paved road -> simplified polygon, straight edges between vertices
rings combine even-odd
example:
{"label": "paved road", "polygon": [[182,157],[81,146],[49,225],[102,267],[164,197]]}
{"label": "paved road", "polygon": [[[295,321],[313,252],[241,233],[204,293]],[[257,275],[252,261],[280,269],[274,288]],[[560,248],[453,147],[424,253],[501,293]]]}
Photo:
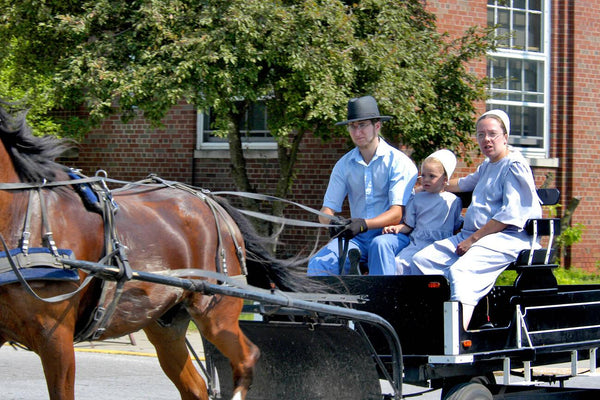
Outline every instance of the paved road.
{"label": "paved road", "polygon": [[[131,400],[178,399],[179,395],[174,386],[162,372],[152,348],[147,342],[141,333],[135,335],[133,345],[128,338],[113,342],[99,342],[92,344],[79,344],[76,349],[77,370],[76,375],[76,399],[81,400],[111,400],[118,399]],[[6,345],[0,348],[0,400],[35,400],[48,398],[43,371],[38,356],[31,352],[20,349],[16,350]],[[600,376],[585,375],[567,381],[567,386],[574,387],[600,388]],[[438,400],[441,392],[437,390],[414,398],[421,400]],[[426,390],[427,389],[406,385],[403,389],[405,395]],[[197,348],[199,341],[197,331],[190,339],[202,358],[201,346]],[[553,368],[550,372],[568,373],[568,365],[560,365]],[[590,366],[582,362],[581,369],[585,370]]]}
{"label": "paved road", "polygon": [[[76,400],[109,400],[120,399],[129,400],[180,399],[178,392],[161,370],[152,347],[145,339],[142,333],[136,333],[133,338],[135,344],[131,343],[128,338],[110,342],[96,342],[92,344],[79,344],[76,348]],[[32,352],[4,345],[0,350],[0,400],[35,400],[48,398],[45,380],[39,357]],[[417,398],[421,400],[439,400],[439,390]],[[203,357],[201,346],[195,336],[189,336],[196,351]],[[423,388],[405,385],[405,394],[423,391]]]}
{"label": "paved road", "polygon": [[[130,336],[115,340],[89,343],[76,344],[76,400],[113,400],[117,399],[130,400],[175,399],[181,398],[174,386],[161,370],[154,349],[141,331]],[[8,345],[4,345],[0,350],[0,400],[35,400],[48,398],[46,385],[40,360],[37,355],[29,351],[21,349],[16,350]],[[200,357],[203,357],[201,341],[199,332],[189,332],[187,337]]]}
{"label": "paved road", "polygon": [[[178,392],[170,381],[163,374],[155,357],[119,354],[87,352],[76,352],[77,367],[76,376],[76,400],[109,400],[120,399],[133,400],[176,399],[180,398]],[[4,400],[28,400],[47,399],[48,395],[42,368],[38,356],[31,352],[4,347],[0,349],[0,398]]]}

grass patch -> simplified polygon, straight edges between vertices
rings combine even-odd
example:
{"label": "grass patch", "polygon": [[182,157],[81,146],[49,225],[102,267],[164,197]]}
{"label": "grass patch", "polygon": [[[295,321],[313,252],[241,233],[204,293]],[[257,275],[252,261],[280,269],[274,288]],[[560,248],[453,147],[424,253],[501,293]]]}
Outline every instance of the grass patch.
{"label": "grass patch", "polygon": [[570,284],[595,284],[600,283],[600,274],[596,272],[597,273],[592,273],[583,271],[579,269],[571,269],[567,270],[563,268],[558,268],[553,271],[556,277],[559,284],[567,285]]}
{"label": "grass patch", "polygon": [[[560,267],[553,270],[559,285],[589,284],[600,284],[600,274],[587,272],[576,268],[572,268],[568,270]],[[495,285],[507,286],[511,286],[514,282],[517,276],[516,271],[508,270],[502,273],[498,278]]]}

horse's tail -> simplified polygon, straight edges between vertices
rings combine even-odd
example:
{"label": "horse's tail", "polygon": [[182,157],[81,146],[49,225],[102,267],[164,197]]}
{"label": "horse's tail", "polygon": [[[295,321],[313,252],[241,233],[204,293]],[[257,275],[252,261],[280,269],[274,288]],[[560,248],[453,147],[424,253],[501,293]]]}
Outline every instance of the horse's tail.
{"label": "horse's tail", "polygon": [[268,245],[272,243],[272,239],[260,235],[248,219],[225,199],[217,196],[213,196],[214,200],[227,211],[237,224],[243,236],[246,249],[246,264],[248,271],[248,284],[267,289],[276,288],[282,290],[296,292],[318,292],[323,290],[322,285],[307,277],[304,259],[293,258],[287,259],[279,259],[268,250]]}

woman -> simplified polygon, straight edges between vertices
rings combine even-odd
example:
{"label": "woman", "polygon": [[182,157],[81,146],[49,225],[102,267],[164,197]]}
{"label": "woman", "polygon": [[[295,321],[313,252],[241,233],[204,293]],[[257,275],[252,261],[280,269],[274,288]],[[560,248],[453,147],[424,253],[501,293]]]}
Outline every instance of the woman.
{"label": "woman", "polygon": [[527,162],[519,152],[511,149],[508,145],[510,130],[510,121],[508,116],[503,110],[492,110],[483,114],[477,121],[477,140],[481,150],[486,158],[474,173],[459,179],[455,178],[451,180],[447,189],[452,192],[473,191],[472,201],[466,212],[462,231],[449,238],[436,242],[417,253],[413,259],[414,266],[423,274],[443,274],[448,278],[451,288],[451,301],[461,301],[463,307],[463,325],[466,330],[473,311],[479,300],[491,290],[497,277],[510,263],[514,261],[521,250],[530,246],[530,237],[523,229],[528,218],[541,218],[541,206],[536,190],[532,172]]}

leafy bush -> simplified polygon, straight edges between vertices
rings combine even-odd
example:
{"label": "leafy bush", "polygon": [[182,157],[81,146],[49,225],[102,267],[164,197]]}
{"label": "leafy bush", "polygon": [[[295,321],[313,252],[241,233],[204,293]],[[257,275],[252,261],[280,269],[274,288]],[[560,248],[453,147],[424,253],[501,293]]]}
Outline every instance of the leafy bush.
{"label": "leafy bush", "polygon": [[[584,284],[596,284],[600,283],[600,273],[596,272],[588,272],[575,268],[567,269],[561,267],[554,269],[554,274],[556,277],[559,285]],[[516,271],[510,270],[503,272],[498,278],[495,285],[507,286],[511,286],[514,282],[517,276]]]}

